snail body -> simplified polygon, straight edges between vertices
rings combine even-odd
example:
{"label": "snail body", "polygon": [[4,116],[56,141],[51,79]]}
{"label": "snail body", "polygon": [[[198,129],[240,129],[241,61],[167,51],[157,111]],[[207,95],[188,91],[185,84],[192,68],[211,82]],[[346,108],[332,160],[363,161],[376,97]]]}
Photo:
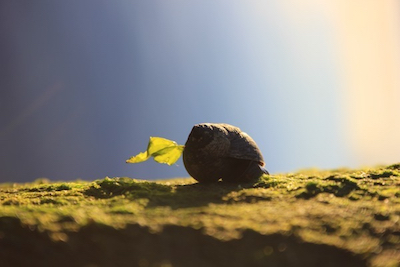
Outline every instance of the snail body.
{"label": "snail body", "polygon": [[268,171],[263,168],[264,162],[262,154],[254,140],[247,134],[243,132],[237,127],[227,124],[219,123],[201,123],[194,126],[186,141],[183,153],[183,161],[186,169],[193,178],[200,182],[216,182],[221,179],[225,182],[247,182],[258,178],[264,173],[268,174]]}

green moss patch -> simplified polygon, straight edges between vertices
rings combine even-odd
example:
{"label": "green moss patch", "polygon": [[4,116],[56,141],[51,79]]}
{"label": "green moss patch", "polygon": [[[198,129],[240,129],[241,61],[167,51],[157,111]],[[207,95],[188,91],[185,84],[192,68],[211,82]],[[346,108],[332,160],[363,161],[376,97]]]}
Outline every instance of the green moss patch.
{"label": "green moss patch", "polygon": [[294,173],[264,176],[254,183],[243,184],[219,183],[202,185],[189,178],[151,182],[123,177],[107,178],[94,181],[56,182],[41,179],[29,184],[0,184],[0,256],[5,266],[328,266],[396,266],[400,260],[400,164],[389,166],[358,170],[342,169],[328,171],[306,170]]}

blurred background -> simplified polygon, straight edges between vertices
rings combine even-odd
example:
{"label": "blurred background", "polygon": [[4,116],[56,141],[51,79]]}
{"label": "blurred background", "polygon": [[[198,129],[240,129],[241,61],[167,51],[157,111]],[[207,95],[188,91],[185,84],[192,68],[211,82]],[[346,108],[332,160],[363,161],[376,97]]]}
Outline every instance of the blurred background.
{"label": "blurred background", "polygon": [[21,182],[46,177],[52,180],[97,179],[107,176],[125,176],[142,179],[158,179],[188,176],[181,160],[174,166],[157,164],[152,160],[138,164],[125,164],[126,159],[146,149],[149,136],[161,136],[184,144],[193,125],[202,122],[223,122],[236,125],[253,137],[263,152],[267,168],[271,173],[288,172],[311,167],[324,168],[357,167],[400,162],[400,2],[396,0],[374,1],[357,0],[223,1],[216,0],[194,1],[137,1],[75,0],[65,1],[43,0],[1,0],[0,8],[0,182]]}

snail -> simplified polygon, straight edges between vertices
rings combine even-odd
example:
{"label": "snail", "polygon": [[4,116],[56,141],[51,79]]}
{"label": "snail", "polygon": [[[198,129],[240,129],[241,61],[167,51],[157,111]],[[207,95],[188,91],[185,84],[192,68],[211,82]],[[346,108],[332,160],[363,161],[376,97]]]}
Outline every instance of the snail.
{"label": "snail", "polygon": [[221,178],[223,182],[249,182],[258,178],[263,174],[269,174],[267,170],[263,168],[264,162],[261,152],[254,140],[249,135],[242,131],[237,127],[228,124],[220,123],[203,123],[194,125],[191,132],[188,137],[183,152],[183,160],[185,168],[190,175],[200,183],[218,182]]}

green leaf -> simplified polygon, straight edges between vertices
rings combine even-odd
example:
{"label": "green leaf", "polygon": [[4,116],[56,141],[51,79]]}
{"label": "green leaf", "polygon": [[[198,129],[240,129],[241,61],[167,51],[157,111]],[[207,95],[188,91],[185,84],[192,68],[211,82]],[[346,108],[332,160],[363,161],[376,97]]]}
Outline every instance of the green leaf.
{"label": "green leaf", "polygon": [[133,156],[127,160],[125,161],[128,163],[137,163],[142,162],[147,160],[150,156],[147,151],[143,152],[142,152],[135,156]]}
{"label": "green leaf", "polygon": [[183,151],[184,147],[183,145],[176,145],[178,146],[168,147],[167,147],[153,154],[154,160],[157,162],[166,164],[171,165],[175,163],[180,157]]}
{"label": "green leaf", "polygon": [[179,158],[183,151],[184,147],[183,145],[179,145],[174,141],[159,137],[150,137],[149,143],[147,149],[147,151],[139,153],[139,154],[130,158],[125,162],[130,163],[137,163],[145,161],[151,157],[149,156],[153,156],[155,161],[161,163],[171,165],[175,163]]}

